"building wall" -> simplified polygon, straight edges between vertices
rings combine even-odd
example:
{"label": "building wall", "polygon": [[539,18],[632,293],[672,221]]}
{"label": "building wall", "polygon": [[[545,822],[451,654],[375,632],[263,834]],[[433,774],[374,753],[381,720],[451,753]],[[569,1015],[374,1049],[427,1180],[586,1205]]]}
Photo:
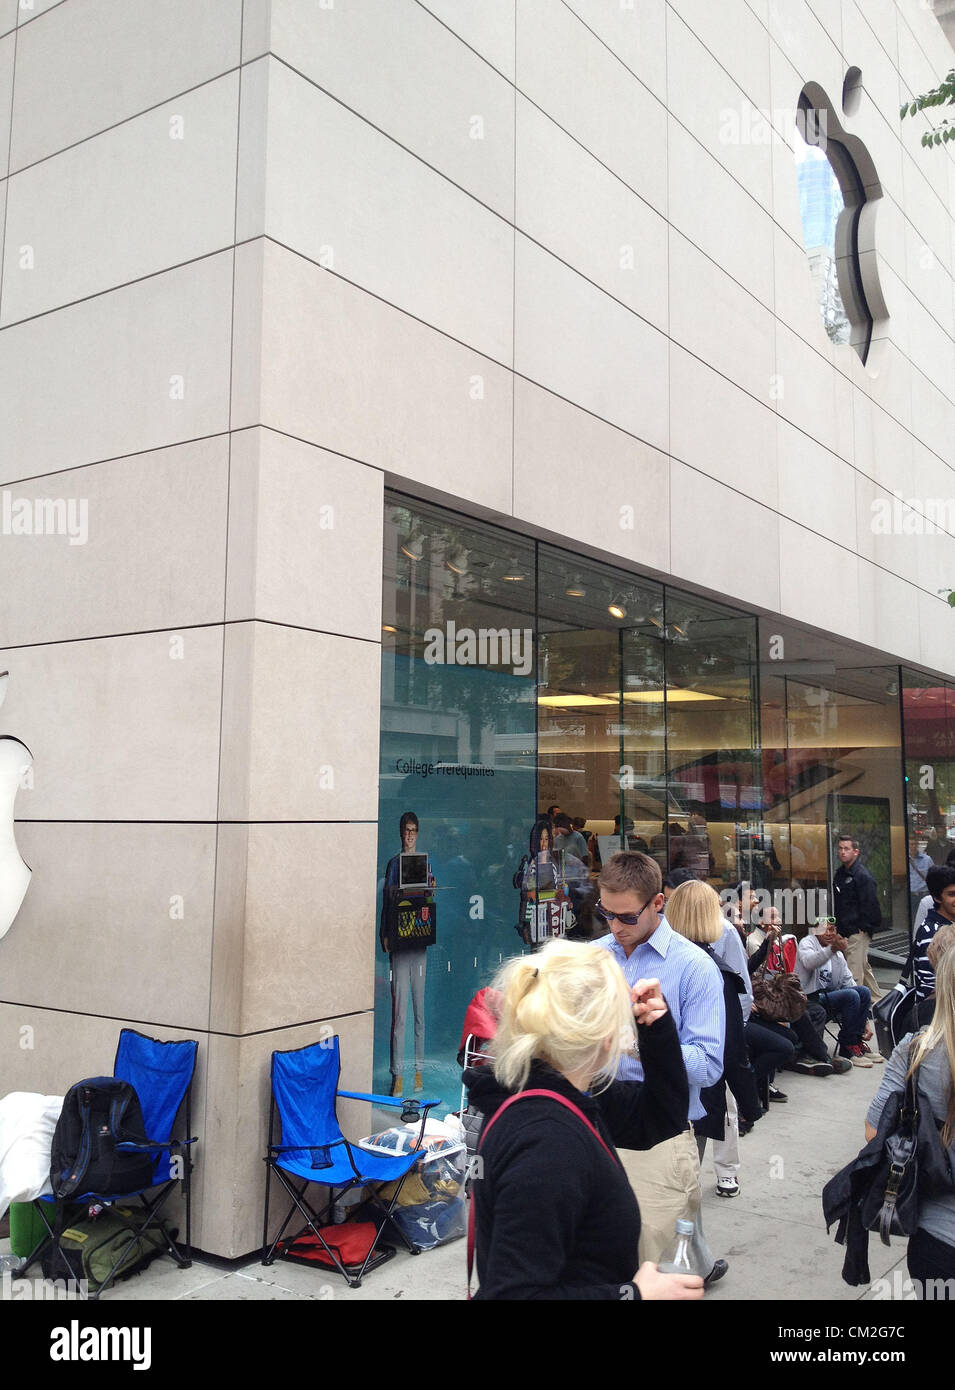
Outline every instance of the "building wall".
{"label": "building wall", "polygon": [[[900,99],[932,85],[951,57],[934,17],[914,0],[635,0],[427,0],[34,0],[0,0],[0,380],[0,485],[19,496],[87,499],[89,540],[1,538],[0,655],[11,676],[2,725],[32,747],[36,782],[17,799],[21,844],[35,880],[2,950],[4,1087],[57,1091],[108,1062],[121,1019],[163,1036],[199,1036],[200,1247],[230,1256],[257,1244],[269,1050],[311,1041],[329,1024],[342,1033],[346,1082],[370,1079],[382,503],[384,480],[768,613],[838,632],[911,663],[955,671],[952,617],[935,590],[955,583],[953,538],[873,535],[870,503],[880,497],[949,497],[955,460],[953,152],[919,149],[920,118],[898,124]],[[848,65],[861,66],[865,91],[849,128],[869,145],[885,192],[878,215],[879,267],[891,320],[868,368],[823,335],[800,237],[795,173],[785,144],[748,139],[754,107],[782,129],[807,79],[822,83],[837,107]]]}

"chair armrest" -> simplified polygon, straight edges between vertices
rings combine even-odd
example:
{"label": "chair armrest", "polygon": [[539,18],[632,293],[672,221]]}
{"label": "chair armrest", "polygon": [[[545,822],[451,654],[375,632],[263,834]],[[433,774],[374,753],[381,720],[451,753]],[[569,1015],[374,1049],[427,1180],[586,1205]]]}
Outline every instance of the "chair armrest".
{"label": "chair armrest", "polygon": [[340,1097],[368,1101],[376,1104],[393,1108],[408,1108],[412,1106],[422,1109],[427,1110],[442,1103],[439,1098],[425,1100],[414,1098],[389,1097],[371,1093],[361,1093],[339,1090],[336,1094]]}
{"label": "chair armrest", "polygon": [[181,1148],[198,1142],[198,1136],[183,1139],[169,1139],[165,1141],[151,1141],[147,1140],[142,1142],[122,1141],[115,1146],[118,1151],[130,1152],[159,1151],[176,1148]]}
{"label": "chair armrest", "polygon": [[296,1152],[312,1149],[329,1149],[348,1142],[343,1138],[338,1140],[327,1143],[317,1143],[313,1144],[303,1143],[299,1143],[292,1145],[282,1145],[276,1144],[268,1145],[268,1152],[272,1153],[289,1152],[289,1151]]}

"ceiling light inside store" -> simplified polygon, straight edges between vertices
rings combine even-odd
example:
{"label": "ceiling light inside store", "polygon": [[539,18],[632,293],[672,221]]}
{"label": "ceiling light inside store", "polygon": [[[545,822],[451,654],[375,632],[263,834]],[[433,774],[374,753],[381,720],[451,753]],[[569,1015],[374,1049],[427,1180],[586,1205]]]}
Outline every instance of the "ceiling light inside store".
{"label": "ceiling light inside store", "polygon": [[617,697],[601,696],[594,696],[583,694],[561,694],[557,695],[538,695],[538,704],[543,706],[559,708],[579,708],[614,705],[618,703]]}
{"label": "ceiling light inside store", "polygon": [[608,607],[609,614],[616,619],[621,620],[627,618],[627,610],[622,597],[618,595],[613,597]]}
{"label": "ceiling light inside store", "polygon": [[415,562],[423,557],[425,545],[423,533],[415,527],[400,545],[401,552]]}
{"label": "ceiling light inside store", "polygon": [[[669,687],[666,692],[666,700],[671,703],[682,702],[721,701],[726,697],[703,692],[674,687]],[[662,703],[664,696],[663,689],[632,692],[624,692],[623,697],[624,701],[654,703]]]}
{"label": "ceiling light inside store", "polygon": [[449,551],[445,561],[447,568],[457,575],[462,575],[466,573],[468,568],[468,552],[462,547],[454,547]]}
{"label": "ceiling light inside store", "polygon": [[522,582],[526,579],[526,575],[520,571],[518,557],[512,556],[510,562],[510,567],[507,572],[503,574],[502,579],[507,582]]}
{"label": "ceiling light inside store", "polygon": [[565,589],[565,595],[570,597],[581,598],[586,597],[586,589],[582,586],[580,575],[575,575],[570,586]]}
{"label": "ceiling light inside store", "polygon": [[397,634],[397,629],[395,626],[388,624],[382,624],[382,631],[386,633],[393,634]]}

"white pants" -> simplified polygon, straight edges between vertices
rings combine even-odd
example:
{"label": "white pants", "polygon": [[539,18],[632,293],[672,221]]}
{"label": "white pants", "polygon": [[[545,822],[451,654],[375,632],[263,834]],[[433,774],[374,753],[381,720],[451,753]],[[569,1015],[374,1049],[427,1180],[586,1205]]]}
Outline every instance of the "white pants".
{"label": "white pants", "polygon": [[738,1110],[736,1099],[728,1086],[726,1092],[726,1102],[727,1108],[724,1137],[721,1141],[714,1141],[712,1152],[714,1167],[717,1179],[737,1177],[740,1169]]}

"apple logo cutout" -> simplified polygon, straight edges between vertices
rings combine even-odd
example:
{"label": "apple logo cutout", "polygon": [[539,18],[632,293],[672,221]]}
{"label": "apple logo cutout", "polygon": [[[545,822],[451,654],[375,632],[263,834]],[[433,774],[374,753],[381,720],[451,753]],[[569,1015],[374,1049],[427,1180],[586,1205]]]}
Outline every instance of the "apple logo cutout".
{"label": "apple logo cutout", "polygon": [[[4,937],[18,914],[31,880],[32,871],[23,861],[16,844],[14,818],[14,802],[24,774],[33,764],[33,758],[28,748],[15,737],[0,734],[0,940]],[[5,700],[9,678],[8,671],[0,672],[0,708]]]}
{"label": "apple logo cutout", "polygon": [[[825,90],[818,83],[807,82],[800,93],[794,145],[803,240],[808,255],[823,324],[832,343],[849,343],[868,367],[873,347],[887,338],[888,315],[878,271],[875,235],[876,215],[883,192],[871,155],[862,140],[848,131]],[[842,110],[847,119],[859,111],[863,92],[861,70],[850,66],[843,85]]]}

